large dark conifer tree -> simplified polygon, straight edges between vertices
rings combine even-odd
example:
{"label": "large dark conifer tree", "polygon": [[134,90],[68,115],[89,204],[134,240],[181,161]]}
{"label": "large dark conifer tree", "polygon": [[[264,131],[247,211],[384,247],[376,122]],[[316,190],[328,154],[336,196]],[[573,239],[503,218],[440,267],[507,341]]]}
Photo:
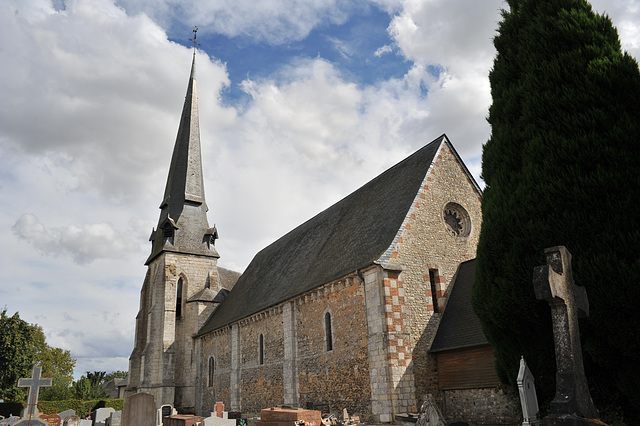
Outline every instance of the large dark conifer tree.
{"label": "large dark conifer tree", "polygon": [[536,377],[536,384],[542,400],[548,402],[555,392],[555,363],[549,311],[546,302],[535,301],[532,283],[533,267],[545,264],[544,247],[565,245],[573,256],[573,271],[576,284],[586,287],[591,313],[580,325],[587,376],[594,401],[601,410],[613,405],[640,406],[639,378],[640,364],[640,75],[637,62],[621,50],[617,32],[608,17],[595,14],[586,0],[508,0],[509,10],[505,10],[494,42],[498,52],[490,76],[493,102],[488,116],[493,132],[483,151],[482,173],[486,186],[483,196],[483,222],[478,249],[476,282],[473,294],[473,305],[495,350],[497,371],[503,381],[514,386],[520,357],[524,355]]}

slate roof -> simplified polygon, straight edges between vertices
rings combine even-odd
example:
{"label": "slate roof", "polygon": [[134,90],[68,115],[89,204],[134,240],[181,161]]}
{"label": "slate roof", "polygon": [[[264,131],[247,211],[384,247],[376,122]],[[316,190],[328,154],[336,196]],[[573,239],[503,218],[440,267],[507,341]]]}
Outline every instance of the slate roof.
{"label": "slate roof", "polygon": [[489,344],[481,328],[480,320],[474,312],[471,305],[471,295],[475,273],[475,258],[460,264],[451,284],[453,286],[434,340],[431,347],[430,352],[435,352]]}
{"label": "slate roof", "polygon": [[225,301],[211,316],[200,331],[199,336],[251,315],[372,264],[383,254],[392,243],[412,205],[439,148],[447,136],[443,135],[397,164],[340,201],[296,228],[259,252],[241,276]]}

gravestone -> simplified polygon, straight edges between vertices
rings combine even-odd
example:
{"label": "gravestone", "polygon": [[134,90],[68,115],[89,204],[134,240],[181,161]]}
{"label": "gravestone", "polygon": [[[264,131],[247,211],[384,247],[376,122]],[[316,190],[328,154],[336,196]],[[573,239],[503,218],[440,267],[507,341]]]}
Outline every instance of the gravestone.
{"label": "gravestone", "polygon": [[105,426],[121,426],[121,411],[115,411],[110,414],[109,418],[107,418],[105,422]]}
{"label": "gravestone", "polygon": [[80,422],[79,426],[92,426],[92,420],[85,419],[81,419]]}
{"label": "gravestone", "polygon": [[71,409],[67,410],[66,410],[60,413],[58,413],[63,423],[68,417],[75,416],[76,414],[75,410]]}
{"label": "gravestone", "polygon": [[115,412],[115,409],[110,407],[106,407],[104,408],[99,408],[93,412],[91,416],[93,422],[93,426],[105,426],[106,419],[110,417],[111,413]]}
{"label": "gravestone", "polygon": [[0,426],[12,426],[20,420],[20,417],[14,416],[10,416],[10,417],[0,420]]}
{"label": "gravestone", "polygon": [[418,419],[415,426],[446,426],[447,422],[446,424],[444,417],[437,406],[434,398],[432,394],[427,394],[421,407]]}
{"label": "gravestone", "polygon": [[523,416],[523,421],[522,426],[533,426],[543,424],[538,418],[539,409],[535,385],[535,380],[524,359],[522,356],[520,363],[520,366],[517,378],[517,382],[518,386]]}
{"label": "gravestone", "polygon": [[122,426],[156,426],[156,421],[157,413],[154,395],[143,393],[138,393],[127,397],[124,402],[124,408],[122,414]]}
{"label": "gravestone", "polygon": [[203,426],[236,426],[237,422],[236,419],[228,419],[228,412],[222,412],[220,417],[217,412],[212,412],[210,417],[203,419]]}
{"label": "gravestone", "polygon": [[574,419],[576,425],[581,424],[579,419],[594,419],[598,417],[598,413],[591,399],[584,370],[581,348],[578,319],[579,316],[588,316],[588,301],[585,288],[577,286],[573,283],[571,264],[571,254],[563,245],[544,249],[547,265],[535,267],[533,281],[536,299],[547,301],[551,309],[557,370],[556,377],[556,394],[551,404],[551,414],[543,420],[549,425],[559,424],[569,418]]}
{"label": "gravestone", "polygon": [[78,416],[74,415],[70,415],[72,416],[68,416],[64,421],[63,426],[80,426],[81,419]]}
{"label": "gravestone", "polygon": [[52,378],[41,378],[41,366],[34,366],[32,370],[32,378],[19,378],[17,386],[20,387],[28,387],[29,389],[26,406],[22,418],[25,419],[32,419],[38,416],[37,404],[40,387],[48,387],[52,385]]}
{"label": "gravestone", "polygon": [[48,426],[61,426],[62,420],[61,422],[61,417],[57,414],[47,415],[41,414],[39,417],[40,419],[45,421],[46,422]]}
{"label": "gravestone", "polygon": [[168,404],[163,404],[157,411],[156,425],[159,426],[163,425],[163,420],[165,417],[169,417],[177,414],[177,410],[174,409],[172,405]]}

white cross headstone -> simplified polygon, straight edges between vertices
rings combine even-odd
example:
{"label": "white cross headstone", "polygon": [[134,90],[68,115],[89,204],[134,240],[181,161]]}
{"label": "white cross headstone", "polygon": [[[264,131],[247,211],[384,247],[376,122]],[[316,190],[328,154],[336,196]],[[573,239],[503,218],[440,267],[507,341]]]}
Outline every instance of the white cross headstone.
{"label": "white cross headstone", "polygon": [[29,387],[29,392],[26,407],[23,416],[24,419],[29,419],[38,415],[37,406],[38,396],[40,387],[47,387],[52,386],[52,378],[40,378],[41,372],[41,366],[35,366],[32,370],[32,378],[19,378],[17,386],[20,387]]}
{"label": "white cross headstone", "polygon": [[530,426],[543,424],[538,418],[539,409],[533,374],[530,371],[523,357],[521,357],[519,372],[517,378],[517,379],[523,416],[523,421],[522,426]]}

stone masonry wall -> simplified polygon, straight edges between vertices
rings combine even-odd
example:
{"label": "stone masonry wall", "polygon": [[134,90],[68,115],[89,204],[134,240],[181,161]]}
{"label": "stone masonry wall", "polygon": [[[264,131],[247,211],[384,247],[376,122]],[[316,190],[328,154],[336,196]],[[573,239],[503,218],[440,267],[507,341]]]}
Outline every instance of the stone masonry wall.
{"label": "stone masonry wall", "polygon": [[[224,403],[226,407],[230,407],[231,399],[230,391],[231,359],[231,334],[229,328],[224,328],[201,337],[203,348],[203,354],[202,371],[200,375],[201,379],[199,385],[204,396],[203,401],[203,406],[197,409],[199,414],[208,414],[213,411],[215,403],[220,401]],[[214,361],[214,374],[212,386],[209,386],[209,360],[211,357]]]}
{"label": "stone masonry wall", "polygon": [[[283,404],[283,360],[284,356],[283,329],[283,322],[280,309],[276,309],[268,313],[253,316],[240,322],[241,330],[241,360],[240,387],[241,410],[245,413],[258,414],[262,408],[272,407]],[[260,335],[263,335],[263,364],[259,363],[260,351],[259,347]]]}
{"label": "stone masonry wall", "polygon": [[[392,358],[392,382],[397,383],[415,383],[415,395],[417,406],[421,405],[423,396],[428,393],[434,394],[437,401],[443,402],[438,394],[435,358],[428,354],[441,314],[435,312],[435,304],[441,313],[446,304],[446,295],[449,284],[459,264],[475,257],[481,222],[481,196],[468,178],[462,166],[447,144],[443,142],[405,221],[404,228],[387,254],[388,265],[402,267],[402,272],[396,277],[390,275],[385,281],[386,310],[396,315],[386,320],[394,321],[393,326],[401,329],[407,336],[395,350],[398,356],[398,367]],[[458,236],[451,235],[442,213],[449,202],[461,206],[468,214],[466,226]],[[411,355],[411,362],[403,369],[399,362],[402,352],[406,358]],[[432,294],[429,270],[434,270],[436,295]],[[404,375],[414,375],[410,379]],[[394,350],[391,342],[390,351]]]}
{"label": "stone masonry wall", "polygon": [[484,424],[516,424],[520,422],[520,418],[517,405],[519,402],[515,396],[510,396],[499,388],[489,388],[485,389],[477,389],[455,390],[444,391],[444,407],[443,414],[448,420],[457,421],[463,421],[468,423],[481,425]]}
{"label": "stone masonry wall", "polygon": [[[326,404],[333,413],[340,414],[345,407],[350,414],[359,415],[363,421],[371,417],[371,396],[367,350],[367,337],[366,314],[363,283],[356,277],[348,277],[324,286],[296,300],[295,307],[297,350],[297,366],[299,397],[299,404],[303,407],[319,404]],[[325,323],[325,316],[328,312],[331,317],[332,349],[328,351]]]}
{"label": "stone masonry wall", "polygon": [[[291,400],[286,402],[305,407],[309,405],[328,405],[332,412],[340,414],[343,408],[365,420],[371,418],[371,396],[369,371],[367,357],[367,333],[363,283],[358,278],[346,277],[314,290],[282,304],[242,320],[231,328],[220,329],[201,337],[205,361],[212,355],[216,361],[214,386],[205,388],[205,400],[198,412],[207,413],[216,401],[223,401],[226,406],[241,410],[247,416],[259,415],[261,409],[285,403],[285,394]],[[233,349],[232,339],[233,327],[238,327],[240,336],[239,359],[237,374],[239,406],[234,406],[233,385]],[[325,320],[326,312],[331,314],[332,349],[327,351]],[[259,337],[262,333],[264,341],[264,364],[259,363]],[[208,380],[207,371],[201,371],[202,382]],[[285,340],[289,341],[290,347],[285,350]],[[207,370],[207,362],[202,362],[203,370]],[[285,392],[285,385],[291,388]]]}

